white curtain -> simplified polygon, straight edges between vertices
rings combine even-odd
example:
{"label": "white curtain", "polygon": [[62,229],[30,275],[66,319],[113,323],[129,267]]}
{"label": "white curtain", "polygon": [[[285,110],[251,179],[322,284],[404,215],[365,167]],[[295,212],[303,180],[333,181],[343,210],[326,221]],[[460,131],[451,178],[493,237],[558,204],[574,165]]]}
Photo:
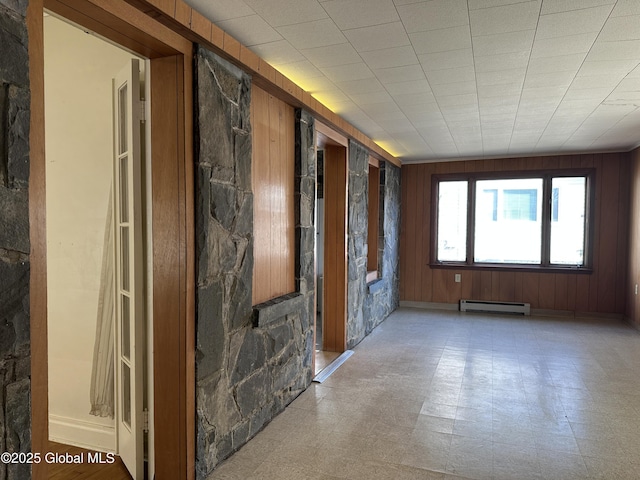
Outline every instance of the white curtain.
{"label": "white curtain", "polygon": [[90,415],[114,418],[114,328],[115,310],[114,305],[115,301],[114,288],[114,250],[112,224],[112,194],[110,190],[104,238],[99,297],[98,301],[96,333],[94,347],[92,374],[90,392],[91,408]]}

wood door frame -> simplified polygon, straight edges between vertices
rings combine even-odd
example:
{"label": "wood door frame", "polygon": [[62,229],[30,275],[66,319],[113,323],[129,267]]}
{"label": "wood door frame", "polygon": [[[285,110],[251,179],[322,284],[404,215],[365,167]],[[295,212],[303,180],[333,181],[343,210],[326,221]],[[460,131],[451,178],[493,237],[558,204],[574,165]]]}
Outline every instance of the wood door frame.
{"label": "wood door frame", "polygon": [[[150,59],[151,77],[151,104],[162,105],[162,109],[151,108],[153,267],[154,406],[155,412],[155,462],[157,479],[191,479],[195,476],[195,280],[193,141],[192,42],[128,3],[109,0],[29,0],[27,15],[31,98],[29,210],[31,251],[30,298],[31,322],[31,407],[32,451],[44,454],[48,449],[48,396],[47,321],[45,135],[44,114],[44,62],[43,7],[136,53]],[[33,479],[46,479],[48,475],[46,461],[32,466]]]}
{"label": "wood door frame", "polygon": [[[348,253],[347,248],[348,220],[348,139],[336,131],[316,120],[317,147],[324,149],[324,166],[323,183],[325,190],[323,197],[324,201],[324,259],[323,270],[324,274],[322,299],[323,303],[323,350],[343,353],[347,348],[347,297]],[[332,190],[327,192],[327,186]]]}

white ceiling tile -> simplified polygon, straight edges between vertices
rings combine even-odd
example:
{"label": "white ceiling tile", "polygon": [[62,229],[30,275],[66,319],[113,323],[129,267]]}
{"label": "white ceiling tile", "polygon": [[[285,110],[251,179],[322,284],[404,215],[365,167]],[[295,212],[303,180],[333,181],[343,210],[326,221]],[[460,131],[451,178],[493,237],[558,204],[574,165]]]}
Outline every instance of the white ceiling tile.
{"label": "white ceiling tile", "polygon": [[435,97],[431,91],[427,91],[420,93],[404,93],[396,94],[392,92],[390,87],[393,86],[394,87],[402,85],[402,83],[397,83],[390,85],[387,89],[394,99],[398,105],[402,107],[407,105],[412,106],[416,106],[421,107],[426,104],[430,104],[435,102]]}
{"label": "white ceiling tile", "polygon": [[365,79],[374,77],[372,72],[364,62],[359,63],[328,67],[324,67],[322,70],[333,82],[344,82]]}
{"label": "white ceiling tile", "polygon": [[361,62],[363,60],[350,43],[346,42],[338,44],[319,47],[308,49],[300,49],[301,53],[318,67],[326,67],[342,65]]}
{"label": "white ceiling tile", "polygon": [[573,11],[540,16],[536,36],[536,38],[542,39],[573,35],[592,32],[600,32],[612,9],[611,5],[604,6],[596,7]]}
{"label": "white ceiling tile", "polygon": [[475,10],[469,11],[472,35],[474,37],[478,35],[487,35],[510,32],[528,30],[535,30],[537,24],[540,7],[540,1],[528,1],[520,3]]}
{"label": "white ceiling tile", "polygon": [[419,65],[408,65],[410,66],[395,67],[375,70],[374,73],[378,80],[385,85],[401,82],[402,83],[409,81],[417,81],[424,80],[425,76],[421,66]]}
{"label": "white ceiling tile", "polygon": [[485,72],[476,72],[476,80],[478,85],[501,85],[515,83],[523,84],[526,72],[526,66],[521,68],[489,71]]}
{"label": "white ceiling tile", "polygon": [[535,33],[535,29],[522,31],[495,34],[478,36],[473,36],[473,44],[474,56],[482,56],[499,54],[517,52],[530,52]]}
{"label": "white ceiling tile", "polygon": [[478,85],[477,89],[479,97],[499,97],[504,95],[511,96],[519,95],[522,89],[523,82],[518,82],[514,83],[494,85]]}
{"label": "white ceiling tile", "polygon": [[431,0],[433,1],[412,4],[396,7],[408,33],[449,28],[464,25],[468,25],[469,21],[467,4],[465,0]]}
{"label": "white ceiling tile", "polygon": [[304,60],[306,58],[286,40],[281,40],[252,46],[251,50],[263,59],[272,65],[295,62]]}
{"label": "white ceiling tile", "polygon": [[369,136],[384,142],[405,160],[515,155],[581,151],[593,148],[614,150],[638,144],[640,135],[640,0],[458,0],[187,0],[240,41]]}
{"label": "white ceiling tile", "polygon": [[359,93],[350,95],[351,99],[359,105],[364,106],[362,105],[385,103],[395,104],[393,99],[388,92],[384,91],[377,91],[379,92],[363,93]]}
{"label": "white ceiling tile", "polygon": [[467,67],[464,67],[448,69],[428,71],[427,76],[430,86],[449,83],[470,82],[475,82],[476,78],[475,69],[471,66]]}
{"label": "white ceiling tile", "polygon": [[225,20],[252,15],[256,13],[242,0],[217,0],[213,2],[206,0],[186,0],[188,4],[215,23]]}
{"label": "white ceiling tile", "polygon": [[580,53],[579,54],[552,56],[554,57],[542,57],[530,59],[527,71],[527,75],[532,74],[536,74],[555,73],[559,71],[568,71],[577,72],[585,60],[585,54]]}
{"label": "white ceiling tile", "polygon": [[360,54],[362,58],[369,66],[372,69],[386,68],[404,66],[418,64],[418,59],[411,46],[404,46],[366,52]]}
{"label": "white ceiling tile", "polygon": [[611,17],[623,16],[632,15],[640,15],[640,3],[636,0],[618,0],[611,14]]}
{"label": "white ceiling tile", "polygon": [[454,106],[474,104],[477,104],[477,94],[460,94],[462,95],[457,95],[443,96],[438,98],[438,103],[441,107]]}
{"label": "white ceiling tile", "polygon": [[494,104],[490,104],[488,99],[479,98],[479,111],[481,115],[515,115],[518,109],[518,102]]}
{"label": "white ceiling tile", "polygon": [[478,73],[483,72],[500,71],[526,68],[529,60],[529,56],[527,52],[516,52],[518,53],[513,53],[475,57],[475,68]]}
{"label": "white ceiling tile", "polygon": [[409,81],[405,82],[397,82],[386,85],[386,88],[389,93],[394,96],[414,96],[418,97],[422,94],[430,94],[431,90],[430,83],[426,80],[422,79],[422,80]]}
{"label": "white ceiling tile", "polygon": [[628,16],[610,18],[606,23],[598,39],[604,41],[627,40],[635,40],[640,39],[640,15],[632,15]]}
{"label": "white ceiling tile", "polygon": [[335,82],[338,87],[344,92],[349,95],[352,94],[372,92],[381,91],[385,89],[376,77],[372,77],[370,78],[356,80],[340,82]]}
{"label": "white ceiling tile", "polygon": [[250,7],[270,24],[274,27],[278,27],[286,25],[298,24],[328,18],[328,15],[316,0],[271,0],[268,2],[261,0],[244,0]]}
{"label": "white ceiling tile", "polygon": [[397,119],[401,119],[406,118],[405,116],[393,101],[388,101],[387,102],[377,103],[367,103],[362,105],[361,108],[366,114],[376,118],[377,120],[389,118]]}
{"label": "white ceiling tile", "polygon": [[469,10],[483,9],[488,8],[499,6],[521,3],[529,0],[468,0]]}
{"label": "white ceiling tile", "polygon": [[399,21],[399,16],[392,0],[331,0],[322,3],[322,6],[335,22],[341,30],[370,26]]}
{"label": "white ceiling tile", "polygon": [[276,68],[284,75],[293,79],[304,79],[312,77],[322,77],[323,73],[315,67],[308,61],[304,59],[304,61],[289,63],[280,65]]}
{"label": "white ceiling tile", "polygon": [[424,69],[427,72],[438,70],[473,66],[473,57],[471,49],[464,49],[447,52],[443,52],[419,55],[418,58]]}
{"label": "white ceiling tile", "polygon": [[575,72],[571,71],[566,72],[564,71],[554,73],[534,74],[527,74],[524,84],[524,89],[536,87],[568,87],[571,83],[575,76]]}
{"label": "white ceiling tile", "polygon": [[254,45],[277,41],[282,39],[281,35],[258,15],[251,15],[244,17],[236,18],[218,22],[217,25],[224,30],[240,41],[246,46],[250,47]]}
{"label": "white ceiling tile", "polygon": [[576,89],[603,88],[610,88],[612,91],[619,83],[623,77],[622,75],[612,74],[607,74],[603,75],[577,76],[572,83],[571,88]]}
{"label": "white ceiling tile", "polygon": [[467,24],[462,26],[454,27],[430,31],[418,32],[409,34],[410,39],[416,54],[433,53],[472,48],[470,30]]}
{"label": "white ceiling tile", "polygon": [[[502,112],[500,110],[492,110],[486,107],[518,106],[520,99],[520,95],[511,95],[513,96],[491,97],[480,97],[479,101],[480,113],[495,114]],[[506,109],[508,110],[501,110],[506,112],[504,113],[514,111],[511,109]]]}
{"label": "white ceiling tile", "polygon": [[359,52],[364,52],[394,47],[410,45],[409,39],[402,23],[400,22],[396,22],[370,27],[366,27],[344,31],[344,33],[354,47]]}
{"label": "white ceiling tile", "polygon": [[595,32],[541,39],[536,37],[531,54],[531,58],[549,57],[589,52],[597,37],[598,31]]}
{"label": "white ceiling tile", "polygon": [[326,106],[340,104],[347,102],[352,102],[346,94],[340,90],[336,88],[331,89],[315,91],[311,92],[312,96],[322,103]]}
{"label": "white ceiling tile", "polygon": [[337,27],[332,20],[326,19],[286,26],[278,27],[277,31],[295,47],[299,49],[305,49],[337,44],[345,43],[347,40]]}
{"label": "white ceiling tile", "polygon": [[617,0],[544,0],[541,13],[542,15],[564,12],[606,5],[614,5]]}
{"label": "white ceiling tile", "polygon": [[581,100],[588,101],[591,105],[596,106],[604,100],[611,92],[611,88],[601,88],[579,89],[569,88],[566,93],[564,100],[568,101],[575,100]]}
{"label": "white ceiling tile", "polygon": [[437,99],[443,96],[459,94],[477,94],[475,81],[473,82],[464,82],[432,85],[432,90]]}
{"label": "white ceiling tile", "polygon": [[589,52],[586,58],[588,61],[611,60],[617,60],[640,59],[640,40],[608,41],[597,40]]}
{"label": "white ceiling tile", "polygon": [[635,58],[631,60],[621,60],[599,61],[585,61],[582,65],[578,73],[579,76],[602,75],[608,74],[625,76],[636,68],[638,64],[638,62]]}

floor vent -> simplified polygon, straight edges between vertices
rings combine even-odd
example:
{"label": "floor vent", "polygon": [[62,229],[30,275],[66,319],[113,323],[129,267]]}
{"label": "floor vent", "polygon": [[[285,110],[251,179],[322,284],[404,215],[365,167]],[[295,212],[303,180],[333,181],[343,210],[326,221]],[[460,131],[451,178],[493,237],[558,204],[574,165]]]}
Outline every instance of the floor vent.
{"label": "floor vent", "polygon": [[493,313],[508,313],[515,314],[530,315],[530,303],[504,302],[487,301],[473,300],[460,300],[460,311],[464,312],[467,311],[471,311]]}

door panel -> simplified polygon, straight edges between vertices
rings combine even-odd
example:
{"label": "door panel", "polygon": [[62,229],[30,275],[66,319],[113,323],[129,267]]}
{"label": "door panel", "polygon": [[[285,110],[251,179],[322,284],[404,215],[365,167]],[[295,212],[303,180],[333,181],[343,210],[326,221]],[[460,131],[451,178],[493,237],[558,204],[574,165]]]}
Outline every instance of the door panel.
{"label": "door panel", "polygon": [[134,480],[143,479],[143,440],[143,392],[144,312],[142,227],[141,162],[140,127],[141,123],[140,74],[139,61],[134,59],[113,81],[114,101],[114,170],[116,194],[114,200],[116,243],[116,273],[117,297],[116,320],[116,414],[117,450]]}

